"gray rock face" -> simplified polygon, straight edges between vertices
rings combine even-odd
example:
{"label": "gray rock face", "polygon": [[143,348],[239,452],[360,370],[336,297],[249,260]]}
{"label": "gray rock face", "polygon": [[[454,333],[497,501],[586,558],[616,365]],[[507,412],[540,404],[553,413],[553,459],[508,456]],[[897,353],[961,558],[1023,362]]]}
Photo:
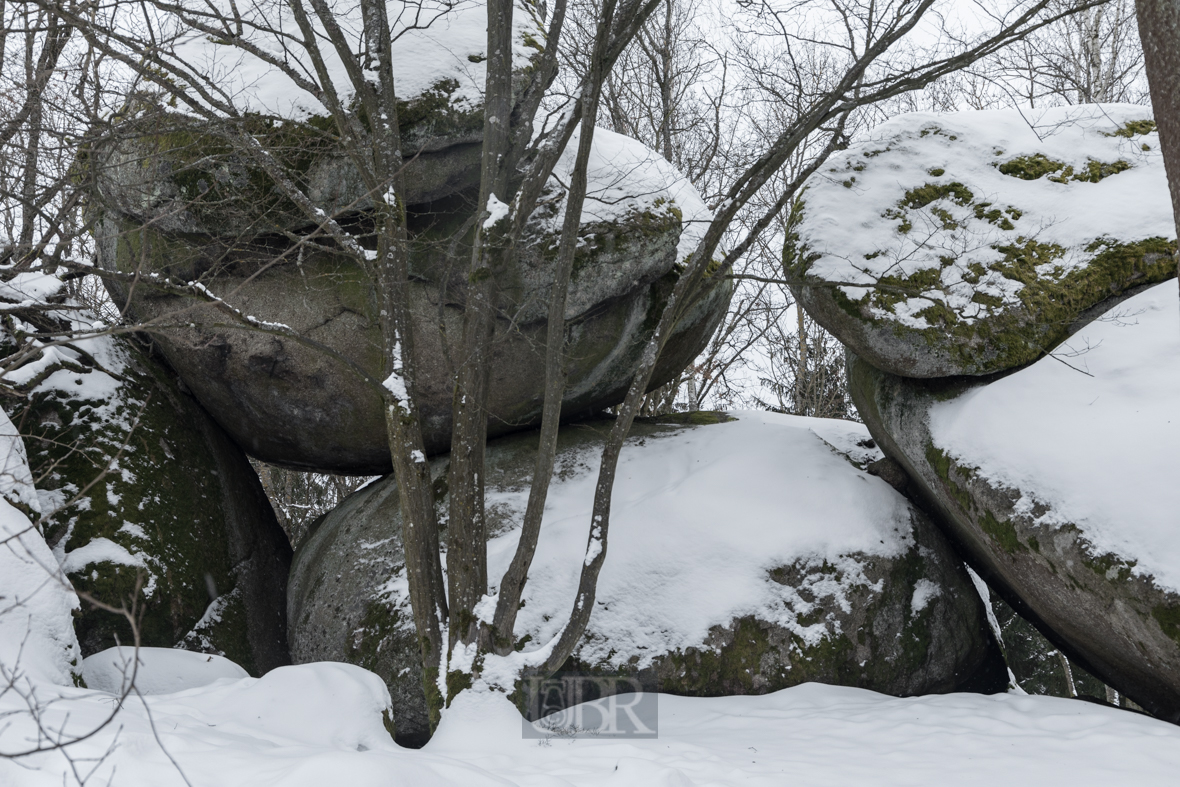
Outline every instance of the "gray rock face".
{"label": "gray rock face", "polygon": [[978,468],[950,456],[936,446],[931,435],[929,413],[934,403],[956,399],[980,384],[960,379],[921,381],[886,374],[850,353],[848,359],[850,392],[860,414],[885,452],[905,467],[921,498],[939,517],[990,585],[1050,640],[1092,674],[1161,718],[1180,722],[1180,601],[1180,596],[1157,585],[1150,574],[1134,570],[1134,564],[1116,554],[1096,549],[1076,524],[1045,525],[1048,506],[1027,500],[1036,499],[1035,490],[1014,488],[984,479]]}
{"label": "gray rock face", "polygon": [[1128,104],[1050,109],[1038,121],[1053,132],[1039,136],[1016,110],[902,115],[880,126],[871,138],[838,155],[809,181],[806,195],[796,204],[783,258],[796,297],[809,314],[861,358],[888,373],[917,378],[991,374],[1025,365],[1050,352],[1078,328],[1140,288],[1174,276],[1175,233],[1158,139],[1149,109]]}
{"label": "gray rock face", "polygon": [[[140,631],[144,647],[175,647],[225,655],[256,676],[290,662],[286,636],[285,593],[291,550],[256,475],[243,453],[179,384],[174,374],[125,338],[88,339],[85,354],[59,347],[62,360],[46,368],[25,402],[5,404],[25,441],[47,519],[44,534],[76,587],[115,607],[128,601],[136,590],[137,572],[145,580],[137,598],[143,612]],[[75,625],[84,656],[131,640],[130,628],[121,617],[84,605]]]}
{"label": "gray rock face", "polygon": [[[623,612],[612,587],[642,581],[623,535],[614,535],[599,591],[599,604],[584,640],[565,668],[580,673],[629,674],[666,692],[695,696],[765,693],[807,681],[821,681],[903,695],[960,690],[1003,690],[1006,683],[1001,657],[987,627],[982,605],[963,567],[936,528],[883,482],[857,468],[880,453],[852,446],[848,461],[832,459],[833,446],[806,430],[808,426],[845,423],[775,416],[774,429],[798,429],[800,451],[816,451],[817,462],[831,461],[835,474],[904,512],[898,527],[906,547],[891,555],[862,552],[784,555],[774,568],[752,571],[760,576],[721,578],[700,562],[665,562],[661,570],[689,576],[689,582],[721,596],[748,580],[764,582],[774,601],[751,613],[722,620],[691,645],[658,646],[637,631],[674,629],[678,623],[656,611]],[[417,646],[407,594],[395,481],[389,476],[356,492],[318,522],[297,550],[292,567],[288,607],[294,661],[341,660],[364,666],[385,678],[393,698],[398,739],[413,743],[429,736]],[[624,454],[636,457],[623,473],[659,472],[672,465],[715,461],[719,450],[694,440],[702,433],[743,427],[752,441],[759,438],[758,414],[740,414],[737,424],[709,412],[636,423]],[[501,538],[513,540],[532,470],[537,434],[530,432],[490,441],[487,456],[489,519],[494,549],[502,551]],[[588,490],[609,420],[563,427],[550,506],[565,513],[578,488]],[[685,488],[660,485],[643,518],[656,540],[688,538],[676,523],[694,526],[676,506]],[[543,642],[545,621],[564,613],[567,597],[539,598],[527,595],[517,633]],[[763,555],[761,544],[735,541],[725,535],[734,529],[717,522],[718,554],[744,550]],[[785,505],[804,519],[824,504],[792,489]],[[709,492],[732,500],[735,495],[775,497],[774,488],[731,488],[720,482]],[[545,557],[544,544],[530,574],[534,586],[560,569],[558,561]],[[446,456],[432,460],[439,511],[446,510]],[[566,538],[548,516],[541,540]],[[636,525],[619,512],[618,533]],[[844,431],[867,440],[862,427],[848,424]],[[622,615],[628,624],[615,623],[612,615]],[[640,604],[660,605],[650,597]]]}
{"label": "gray rock face", "polygon": [[[201,123],[183,115],[153,111],[122,126],[118,141],[96,148],[89,163],[100,199],[110,209],[165,232],[226,237],[253,237],[307,224],[304,212],[283,196],[269,176],[247,154],[237,151]],[[246,121],[251,132],[295,178],[315,205],[330,215],[372,210],[373,202],[353,162],[331,140],[332,123],[326,118],[314,118],[302,124],[254,116]],[[412,205],[429,203],[478,186],[482,139],[482,109],[478,108],[440,123],[428,123],[432,118],[419,112],[403,131],[414,153],[404,170],[406,202]]]}
{"label": "gray rock face", "polygon": [[[138,322],[154,321],[153,338],[196,396],[239,444],[259,459],[291,467],[351,473],[387,473],[390,463],[380,392],[373,382],[384,378],[376,299],[359,263],[346,255],[314,250],[275,262],[275,250],[260,242],[236,242],[228,238],[161,231],[109,210],[98,230],[99,265],[128,273],[142,268],[181,281],[199,281],[251,318],[292,327],[308,341],[237,327],[213,306],[140,286],[107,285],[120,304],[131,300],[130,313]],[[563,412],[567,418],[583,417],[622,401],[640,356],[678,275],[675,265],[683,213],[671,200],[624,213],[611,222],[587,221],[580,232],[585,241],[577,259],[567,308],[569,372]],[[411,296],[421,383],[419,403],[428,452],[446,451],[450,440],[454,365],[460,337],[471,237],[471,206],[460,197],[413,215],[414,249]],[[554,192],[534,216],[529,237],[510,270],[496,272],[501,316],[495,327],[488,433],[501,434],[537,424],[542,408],[548,294],[555,264],[555,236],[551,223],[558,215],[562,193]],[[657,366],[652,388],[670,380],[701,351],[724,314],[733,288],[728,281],[711,281],[682,317]],[[367,381],[351,363],[371,375]]]}

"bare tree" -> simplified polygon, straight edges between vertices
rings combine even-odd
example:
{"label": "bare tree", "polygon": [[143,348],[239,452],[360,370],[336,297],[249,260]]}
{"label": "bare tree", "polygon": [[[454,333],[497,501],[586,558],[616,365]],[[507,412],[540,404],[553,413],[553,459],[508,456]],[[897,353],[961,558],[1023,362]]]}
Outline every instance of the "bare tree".
{"label": "bare tree", "polygon": [[1000,55],[990,64],[993,69],[992,79],[1011,86],[1011,90],[1030,107],[1050,106],[1056,103],[1078,104],[1123,102],[1138,103],[1145,99],[1142,53],[1130,0],[1111,0],[1106,3],[1067,17]]}

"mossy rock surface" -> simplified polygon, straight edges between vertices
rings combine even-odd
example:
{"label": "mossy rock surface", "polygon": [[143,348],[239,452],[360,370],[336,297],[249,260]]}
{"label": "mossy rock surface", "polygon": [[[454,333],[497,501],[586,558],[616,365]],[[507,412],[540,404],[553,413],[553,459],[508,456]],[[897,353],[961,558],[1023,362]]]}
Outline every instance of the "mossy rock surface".
{"label": "mossy rock surface", "polygon": [[784,252],[784,269],[800,302],[813,317],[867,362],[892,374],[920,378],[988,374],[1023,366],[1051,351],[1094,316],[1148,286],[1175,276],[1175,233],[1158,135],[1149,108],[1127,104],[1050,109],[1031,121],[1013,110],[903,115],[881,126],[871,139],[835,157],[811,181],[794,210]]}
{"label": "mossy rock surface", "polygon": [[[174,373],[127,338],[106,337],[50,351],[18,372],[31,388],[27,400],[4,405],[25,442],[44,511],[51,512],[44,524],[45,537],[77,589],[113,606],[135,603],[141,613],[141,645],[152,647],[177,647],[227,656],[256,676],[289,662],[284,611],[286,576],[292,552],[247,458],[183,388]],[[84,656],[133,641],[130,626],[122,617],[84,605],[75,625]]]}
{"label": "mossy rock surface", "polygon": [[[383,473],[391,469],[380,391],[348,365],[354,362],[376,380],[386,379],[375,295],[359,262],[348,255],[313,249],[276,260],[280,248],[262,241],[231,243],[209,236],[162,231],[109,211],[96,228],[100,266],[128,273],[141,270],[182,282],[199,281],[247,316],[293,328],[314,345],[236,324],[222,312],[197,300],[153,290],[149,276],[133,287],[107,282],[117,303],[131,297],[129,313],[138,321],[157,321],[152,337],[198,399],[239,444],[258,459],[295,468],[354,473]],[[606,218],[586,212],[566,309],[568,374],[563,412],[567,418],[584,417],[621,402],[679,273],[678,246],[688,221],[685,211],[706,210],[690,188],[676,192],[662,179],[658,190],[627,166],[602,155],[596,177],[611,182],[625,205]],[[471,252],[473,206],[467,193],[412,213],[411,303],[420,386],[419,404],[428,453],[446,451],[450,444],[454,362],[458,358]],[[488,429],[493,436],[537,425],[542,411],[548,299],[556,265],[556,243],[566,192],[555,185],[531,220],[527,237],[507,270],[494,271],[499,310],[495,326]],[[728,280],[710,279],[684,312],[660,358],[650,386],[656,388],[674,377],[702,351],[726,312],[733,287]],[[651,153],[638,143],[613,135],[614,149],[635,157]]]}
{"label": "mossy rock surface", "polygon": [[[880,446],[907,470],[916,493],[990,586],[1052,643],[1087,672],[1161,718],[1180,722],[1180,614],[1180,595],[1157,583],[1151,573],[1136,567],[1135,561],[1095,546],[1084,527],[1066,520],[1041,500],[1041,491],[1026,485],[1019,488],[990,479],[967,459],[956,459],[935,444],[930,427],[930,408],[976,392],[981,382],[967,378],[922,381],[887,374],[849,352],[849,387],[854,403]],[[1065,675],[1053,677],[1042,647],[1017,635],[1018,657],[1010,661],[1014,670],[1024,665],[1025,679],[1046,685],[1048,694],[1060,691]],[[1102,447],[1096,446],[1095,462],[1110,461]]]}
{"label": "mossy rock surface", "polygon": [[[281,233],[309,226],[312,218],[286,196],[268,173],[248,154],[238,150],[212,127],[192,118],[165,111],[152,111],[120,126],[118,142],[89,150],[84,160],[85,170],[93,179],[95,200],[105,206],[165,231],[207,235],[229,240]],[[286,176],[308,196],[316,207],[330,215],[350,215],[373,210],[374,201],[355,166],[340,146],[333,121],[321,115],[295,121],[251,114],[242,121],[248,130],[280,164]],[[429,203],[478,186],[483,119],[481,111],[469,111],[456,118],[449,135],[427,136],[426,145],[404,168],[404,198],[409,205]]]}
{"label": "mossy rock surface", "polygon": [[[636,422],[625,450],[621,478],[648,472],[641,467],[684,468],[724,459],[718,430],[741,428],[749,441],[759,436],[760,418],[778,419],[770,428],[801,430],[791,438],[817,458],[811,473],[843,476],[852,497],[866,494],[900,516],[865,552],[797,554],[753,570],[749,576],[721,578],[706,565],[664,564],[663,572],[682,572],[704,593],[726,595],[731,584],[764,587],[767,596],[747,613],[728,615],[696,636],[674,630],[696,611],[674,605],[664,613],[640,612],[624,634],[616,617],[636,605],[662,608],[660,582],[641,595],[622,589],[647,580],[648,572],[634,570],[634,560],[653,555],[630,541],[638,526],[679,539],[695,538],[682,508],[686,486],[653,481],[646,515],[635,514],[624,479],[617,488],[612,540],[588,633],[563,671],[583,675],[626,675],[666,692],[695,696],[765,693],[811,680],[862,687],[902,696],[960,690],[998,691],[1006,685],[1002,660],[988,629],[982,604],[966,573],[940,532],[882,481],[859,469],[880,452],[854,444],[868,436],[860,425],[753,413],[722,414],[696,413]],[[418,651],[407,594],[396,485],[390,476],[357,491],[317,523],[297,550],[292,567],[288,607],[293,659],[298,663],[327,659],[357,663],[380,674],[391,688],[398,739],[419,742],[429,734]],[[561,565],[545,551],[550,545],[584,541],[588,518],[570,517],[569,506],[593,480],[597,458],[611,420],[570,424],[561,430],[554,484],[547,512],[539,554],[530,572],[531,588],[549,588]],[[510,554],[533,467],[537,435],[530,431],[489,442],[486,485],[492,554]],[[536,596],[527,591],[517,627],[520,648],[537,647],[567,611],[568,595]],[[756,557],[765,551],[759,543],[739,540],[733,523],[718,522],[707,538],[718,539],[717,557],[737,550]],[[813,523],[826,504],[816,494],[795,496],[793,485],[780,515],[786,528],[796,515]],[[432,460],[438,511],[446,512],[446,456]],[[740,494],[713,471],[701,471],[715,480],[709,491],[725,500]],[[758,486],[739,493],[776,500],[781,488]],[[806,484],[807,469],[789,479],[784,468],[784,485]],[[841,502],[831,501],[833,518],[848,518]]]}

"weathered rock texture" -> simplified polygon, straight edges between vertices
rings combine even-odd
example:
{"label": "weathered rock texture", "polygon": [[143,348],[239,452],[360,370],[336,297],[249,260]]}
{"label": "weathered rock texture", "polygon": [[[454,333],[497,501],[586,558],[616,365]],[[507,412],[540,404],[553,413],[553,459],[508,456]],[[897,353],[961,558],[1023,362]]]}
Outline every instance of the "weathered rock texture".
{"label": "weathered rock texture", "polygon": [[[900,695],[967,690],[1003,690],[1006,683],[1000,654],[988,630],[981,602],[963,567],[943,537],[918,510],[910,508],[906,549],[901,555],[801,555],[776,566],[759,578],[777,588],[770,594],[795,599],[789,625],[777,606],[714,625],[703,642],[654,654],[623,633],[605,633],[597,627],[614,625],[596,611],[584,641],[565,668],[580,673],[630,674],[662,691],[695,696],[764,693],[811,680],[854,686]],[[294,661],[343,660],[369,668],[384,678],[392,691],[398,740],[421,741],[428,733],[418,650],[407,597],[396,487],[390,476],[356,492],[318,522],[296,552],[292,568],[288,610]],[[536,433],[499,438],[488,445],[489,526],[494,539],[519,525],[517,507],[532,471]],[[610,422],[598,421],[562,429],[556,477],[565,481],[589,474]],[[690,429],[720,429],[717,414],[699,413],[670,420],[636,423],[626,453]],[[437,506],[445,511],[445,456],[433,460]],[[553,615],[563,615],[567,598],[527,599],[530,614],[543,617],[533,606],[551,604]],[[532,577],[548,576],[553,567],[543,562],[533,565]],[[886,486],[849,465],[846,473]],[[741,495],[773,494],[773,490],[748,488]],[[651,628],[675,626],[671,621],[646,621]],[[813,510],[819,501],[798,502],[800,511]],[[739,494],[736,490],[720,488],[717,495]]]}
{"label": "weathered rock texture", "polygon": [[903,115],[881,126],[870,140],[832,158],[795,207],[783,261],[798,300],[812,317],[868,363],[896,375],[919,378],[990,374],[1029,363],[1047,353],[1098,314],[1134,292],[1175,275],[1175,235],[1158,137],[1148,108],[1128,105],[1061,108],[1044,112],[1035,130],[1016,110]]}
{"label": "weathered rock texture", "polygon": [[[172,134],[150,138],[165,155],[165,164],[140,164],[136,158],[108,157],[97,180],[96,214],[105,211],[97,232],[100,266],[143,277],[135,284],[108,282],[108,288],[136,321],[151,322],[150,333],[198,399],[241,446],[262,460],[291,467],[357,473],[381,473],[390,467],[380,392],[374,381],[385,378],[375,295],[358,261],[348,255],[309,247],[295,252],[268,231],[299,226],[298,219],[256,170],[229,164],[223,191],[211,196],[213,178],[169,162],[178,154]],[[678,275],[677,248],[688,209],[697,218],[703,207],[690,188],[673,193],[661,171],[653,182],[649,151],[633,141],[601,131],[609,150],[599,154],[591,177],[610,185],[598,196],[621,202],[608,217],[585,215],[567,309],[569,372],[563,412],[568,419],[586,416],[622,400],[646,342]],[[469,191],[411,209],[413,244],[411,297],[420,377],[420,408],[428,452],[446,451],[450,440],[454,364],[458,350],[475,212]],[[488,431],[498,435],[538,423],[542,407],[547,305],[564,194],[556,185],[534,215],[527,240],[509,269],[495,272],[500,312],[495,328]],[[683,315],[656,368],[652,388],[670,380],[701,351],[726,310],[732,287],[728,281],[711,281]],[[254,329],[201,300],[151,289],[151,276],[201,284],[249,317],[294,328],[306,341]],[[320,195],[348,179],[320,172],[312,164],[307,187],[331,211],[350,200]],[[195,143],[187,155],[205,167],[232,154]],[[183,195],[160,203],[156,193]],[[255,188],[252,199],[234,196]],[[133,190],[123,181],[139,177]],[[352,218],[364,221],[354,204]],[[146,194],[138,203],[128,193]]]}
{"label": "weathered rock texture", "polygon": [[[125,338],[87,340],[84,353],[67,347],[47,350],[44,357],[10,375],[31,386],[29,400],[5,405],[26,444],[44,511],[49,512],[43,531],[76,588],[114,607],[135,602],[142,612],[141,641],[144,646],[181,648],[225,655],[256,675],[290,662],[286,636],[285,593],[291,550],[255,473],[242,452],[181,386],[173,373]],[[123,617],[84,605],[75,625],[84,656],[133,639]],[[142,572],[143,586],[134,600],[137,578]]]}
{"label": "weathered rock texture", "polygon": [[1180,722],[1180,596],[1156,585],[1151,577],[1117,554],[1097,551],[1076,525],[1046,525],[1044,504],[1016,505],[1031,491],[994,485],[981,477],[977,468],[954,459],[935,446],[930,433],[929,410],[934,403],[959,397],[981,383],[967,379],[915,380],[886,374],[850,353],[848,359],[850,392],[858,410],[882,449],[906,468],[921,498],[938,516],[972,562],[992,587],[1050,640],[1091,673],[1159,717]]}

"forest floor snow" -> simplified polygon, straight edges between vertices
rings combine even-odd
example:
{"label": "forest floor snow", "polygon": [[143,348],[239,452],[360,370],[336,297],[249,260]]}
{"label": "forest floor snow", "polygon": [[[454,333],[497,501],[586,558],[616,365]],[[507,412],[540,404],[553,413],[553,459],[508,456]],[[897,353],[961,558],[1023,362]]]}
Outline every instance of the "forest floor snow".
{"label": "forest floor snow", "polygon": [[[715,785],[1072,785],[1173,785],[1180,766],[1180,728],[1142,715],[1074,700],[1030,696],[957,694],[899,699],[853,688],[806,684],[761,697],[660,698],[658,739],[524,738],[520,715],[502,694],[469,690],[455,699],[434,739],[422,750],[403,749],[392,742],[381,723],[388,695],[379,677],[357,667],[334,662],[278,668],[260,679],[223,679],[175,693],[130,697],[122,711],[96,735],[65,750],[0,762],[0,783],[7,787],[36,787],[79,783],[141,787],[315,786],[346,784],[350,787],[457,785],[680,787]],[[75,734],[87,732],[111,714],[114,694],[44,684],[36,685],[41,702],[52,702],[42,717],[45,726]],[[0,697],[0,750],[11,752],[35,730],[13,693]],[[192,654],[196,683],[208,680],[200,654]],[[156,661],[148,650],[141,669],[148,678]],[[175,657],[163,661],[175,672]]]}

